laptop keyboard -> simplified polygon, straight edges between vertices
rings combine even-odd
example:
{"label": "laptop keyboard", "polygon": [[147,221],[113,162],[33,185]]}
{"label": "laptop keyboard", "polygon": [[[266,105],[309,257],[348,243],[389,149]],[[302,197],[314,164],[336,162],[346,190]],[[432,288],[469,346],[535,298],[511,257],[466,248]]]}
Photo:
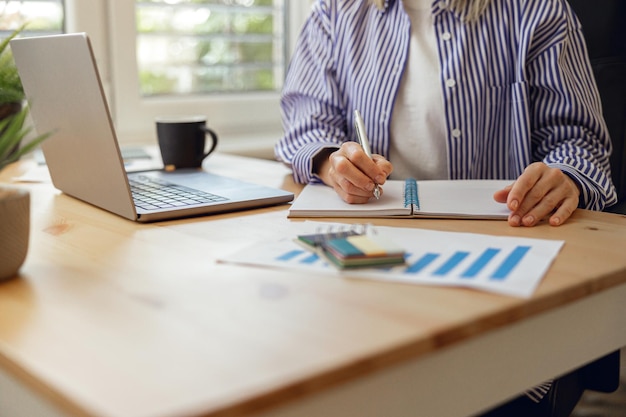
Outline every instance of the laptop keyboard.
{"label": "laptop keyboard", "polygon": [[151,210],[163,208],[175,208],[222,201],[226,201],[226,198],[213,194],[170,183],[165,181],[140,175],[129,179],[132,194],[136,207],[147,210]]}

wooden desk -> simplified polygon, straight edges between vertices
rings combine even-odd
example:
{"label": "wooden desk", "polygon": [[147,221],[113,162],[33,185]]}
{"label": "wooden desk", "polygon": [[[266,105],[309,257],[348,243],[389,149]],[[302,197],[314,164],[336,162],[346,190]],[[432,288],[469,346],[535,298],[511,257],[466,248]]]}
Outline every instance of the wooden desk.
{"label": "wooden desk", "polygon": [[[288,231],[293,220],[287,219],[287,206],[146,225],[136,224],[60,194],[49,184],[28,184],[32,200],[31,247],[20,278],[0,285],[0,416],[186,417],[191,416],[465,416],[491,406],[532,385],[626,345],[626,219],[619,215],[578,211],[563,227],[512,228],[500,221],[378,220],[380,224],[566,240],[565,246],[533,297],[527,300],[462,289],[337,279],[329,276],[296,274],[286,270],[260,269],[215,263],[215,259],[256,240],[270,238],[278,231]],[[282,165],[217,154],[209,164],[215,171],[298,191]],[[7,181],[27,168],[23,163],[4,171],[0,181]]]}

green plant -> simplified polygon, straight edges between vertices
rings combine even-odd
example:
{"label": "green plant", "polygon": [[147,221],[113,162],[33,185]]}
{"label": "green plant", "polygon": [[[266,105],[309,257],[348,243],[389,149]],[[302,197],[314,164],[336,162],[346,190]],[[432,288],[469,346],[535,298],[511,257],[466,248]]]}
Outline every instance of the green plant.
{"label": "green plant", "polygon": [[51,135],[51,132],[39,135],[31,140],[23,147],[18,147],[22,140],[32,131],[31,127],[25,125],[25,121],[29,113],[29,107],[25,106],[18,113],[0,120],[0,171],[7,165],[19,159],[22,155],[26,154],[34,149],[42,142]]}
{"label": "green plant", "polygon": [[24,29],[25,24],[14,31],[0,43],[0,104],[11,103],[19,103],[21,104],[24,99],[24,93],[21,81],[8,43],[19,34]]}
{"label": "green plant", "polygon": [[29,113],[29,106],[23,106],[25,97],[21,81],[8,43],[24,29],[24,25],[14,31],[0,43],[0,170],[10,163],[16,161],[23,155],[31,151],[50,135],[50,133],[39,135],[31,140],[24,146],[20,147],[21,142],[32,131],[31,127],[25,125],[25,121]]}

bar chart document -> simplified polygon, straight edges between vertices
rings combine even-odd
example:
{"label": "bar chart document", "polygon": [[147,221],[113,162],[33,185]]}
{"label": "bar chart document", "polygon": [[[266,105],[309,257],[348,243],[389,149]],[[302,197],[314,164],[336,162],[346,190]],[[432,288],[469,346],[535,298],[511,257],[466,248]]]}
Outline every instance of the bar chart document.
{"label": "bar chart document", "polygon": [[[563,246],[564,241],[437,231],[413,228],[387,227],[376,227],[376,232],[403,248],[406,253],[405,263],[401,266],[381,268],[371,268],[354,271],[338,271],[327,263],[323,258],[295,243],[293,237],[286,236],[280,240],[258,242],[219,261],[223,262],[324,272],[344,277],[371,279],[408,283],[467,287],[520,297],[530,297]],[[296,233],[302,233],[338,229],[342,225],[308,221],[297,225]]]}

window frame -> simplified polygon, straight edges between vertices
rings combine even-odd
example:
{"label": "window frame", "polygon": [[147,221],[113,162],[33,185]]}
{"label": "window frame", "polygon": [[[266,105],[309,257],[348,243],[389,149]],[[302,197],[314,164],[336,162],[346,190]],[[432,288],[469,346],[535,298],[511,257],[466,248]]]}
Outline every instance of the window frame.
{"label": "window frame", "polygon": [[[260,147],[259,141],[275,142],[282,131],[279,106],[279,92],[260,92],[171,97],[150,97],[144,98],[140,96],[138,68],[135,56],[136,51],[135,0],[66,0],[67,32],[87,32],[90,37],[120,143],[143,143],[155,140],[154,123],[155,118],[164,115],[199,114],[207,116],[210,125],[224,138],[235,141],[240,140],[252,147]],[[287,62],[310,6],[310,2],[286,0]]]}

